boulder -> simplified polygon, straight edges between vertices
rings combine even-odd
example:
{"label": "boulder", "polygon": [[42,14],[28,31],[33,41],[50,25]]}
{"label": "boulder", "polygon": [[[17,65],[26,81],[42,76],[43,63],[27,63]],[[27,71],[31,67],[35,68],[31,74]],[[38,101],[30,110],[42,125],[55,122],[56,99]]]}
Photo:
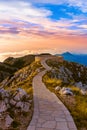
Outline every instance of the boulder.
{"label": "boulder", "polygon": [[4,99],[5,104],[8,104],[9,103],[9,99],[7,98]]}
{"label": "boulder", "polygon": [[27,102],[26,101],[23,105],[22,111],[27,112],[28,112],[31,105]]}
{"label": "boulder", "polygon": [[1,90],[0,88],[0,94],[3,100],[5,97],[9,97],[9,95],[8,91],[6,91],[6,90],[2,88]]}
{"label": "boulder", "polygon": [[60,91],[61,89],[60,85],[59,87],[58,85],[55,89],[55,91]]}
{"label": "boulder", "polygon": [[80,90],[80,91],[82,95],[87,95],[87,91],[83,89]]}
{"label": "boulder", "polygon": [[0,113],[4,112],[8,109],[4,101],[0,101]]}
{"label": "boulder", "polygon": [[17,90],[17,94],[15,95],[14,100],[19,101],[24,97],[22,96],[25,96],[26,95],[27,97],[27,94],[23,89],[19,88]]}
{"label": "boulder", "polygon": [[19,101],[20,102],[17,102],[16,106],[17,108],[21,108],[22,110],[23,106],[23,102]]}
{"label": "boulder", "polygon": [[30,103],[26,102],[21,102],[21,101],[17,103],[16,106],[16,107],[21,109],[21,111],[28,112],[31,105]]}
{"label": "boulder", "polygon": [[31,105],[32,101],[32,100],[28,100],[28,101]]}
{"label": "boulder", "polygon": [[10,103],[13,107],[14,106],[16,105],[16,101],[12,99],[11,98]]}
{"label": "boulder", "polygon": [[67,90],[66,90],[61,93],[64,95],[69,95],[73,96],[73,93],[71,91]]}
{"label": "boulder", "polygon": [[79,88],[82,88],[83,86],[82,82],[78,82],[74,84],[76,85],[75,86]]}
{"label": "boulder", "polygon": [[8,114],[5,119],[5,127],[8,127],[6,128],[10,127],[13,121],[13,120]]}
{"label": "boulder", "polygon": [[70,88],[66,88],[64,87],[58,92],[62,95],[69,95],[73,96],[73,93]]}
{"label": "boulder", "polygon": [[83,88],[87,91],[87,84],[84,84]]}

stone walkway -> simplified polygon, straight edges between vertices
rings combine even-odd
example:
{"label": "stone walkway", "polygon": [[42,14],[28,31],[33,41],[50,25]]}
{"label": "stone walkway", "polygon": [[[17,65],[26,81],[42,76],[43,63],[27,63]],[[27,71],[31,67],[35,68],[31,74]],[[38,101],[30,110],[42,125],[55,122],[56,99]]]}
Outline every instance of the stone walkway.
{"label": "stone walkway", "polygon": [[66,107],[63,104],[56,96],[56,95],[50,92],[46,87],[42,81],[42,76],[47,72],[45,71],[50,70],[50,67],[44,62],[46,61],[42,61],[42,64],[46,70],[45,70],[41,72],[37,75],[34,77],[33,81],[34,97],[34,112],[33,117],[29,126],[27,129],[28,130],[77,130],[77,129],[74,123],[73,119],[70,114]]}

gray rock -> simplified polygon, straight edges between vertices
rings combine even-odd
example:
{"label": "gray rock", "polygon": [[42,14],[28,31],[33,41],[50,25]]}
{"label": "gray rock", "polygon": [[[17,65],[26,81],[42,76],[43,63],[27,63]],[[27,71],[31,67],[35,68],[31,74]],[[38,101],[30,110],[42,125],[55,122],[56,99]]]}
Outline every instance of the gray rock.
{"label": "gray rock", "polygon": [[28,100],[29,103],[32,103],[32,100]]}
{"label": "gray rock", "polygon": [[5,127],[8,127],[6,128],[10,127],[13,121],[13,120],[8,114],[5,119]]}
{"label": "gray rock", "polygon": [[65,68],[65,70],[70,77],[72,77],[73,74],[69,69]]}
{"label": "gray rock", "polygon": [[58,85],[55,89],[55,91],[60,91],[61,89],[60,85],[59,87]]}
{"label": "gray rock", "polygon": [[87,91],[83,89],[80,90],[80,91],[82,95],[87,95]]}
{"label": "gray rock", "polygon": [[2,88],[1,90],[0,88],[0,93],[2,97],[2,98],[9,97],[9,94],[7,90],[6,92],[6,90]]}
{"label": "gray rock", "polygon": [[82,73],[78,72],[78,77],[81,77],[81,74]]}
{"label": "gray rock", "polygon": [[83,86],[82,82],[77,82],[79,83],[75,83],[75,86],[79,88],[82,88]]}
{"label": "gray rock", "polygon": [[16,96],[15,95],[14,100],[19,101],[23,98],[22,97],[26,95],[27,97],[27,93],[23,90],[24,89],[18,88]]}
{"label": "gray rock", "polygon": [[31,105],[30,103],[26,102],[21,102],[21,101],[17,103],[16,106],[16,107],[21,109],[21,111],[28,112]]}
{"label": "gray rock", "polygon": [[10,104],[6,104],[8,110],[8,108],[11,108]]}
{"label": "gray rock", "polygon": [[84,86],[83,86],[86,91],[87,91],[87,85],[85,83]]}
{"label": "gray rock", "polygon": [[8,109],[4,101],[0,101],[0,111],[1,113],[6,111]]}
{"label": "gray rock", "polygon": [[63,79],[64,83],[68,83],[68,81],[67,77],[63,77]]}
{"label": "gray rock", "polygon": [[16,101],[12,99],[11,98],[10,103],[11,105],[15,106],[16,105]]}
{"label": "gray rock", "polygon": [[67,90],[66,90],[61,93],[64,95],[69,95],[73,96],[73,93],[71,91]]}
{"label": "gray rock", "polygon": [[28,112],[31,105],[27,102],[26,101],[23,105],[22,111],[27,112]]}
{"label": "gray rock", "polygon": [[19,101],[20,102],[17,102],[16,106],[17,108],[21,108],[22,110],[23,106],[23,102]]}
{"label": "gray rock", "polygon": [[62,95],[69,95],[73,96],[73,93],[70,88],[66,88],[64,87],[58,92]]}
{"label": "gray rock", "polygon": [[8,104],[9,103],[9,99],[7,98],[4,99],[5,104]]}

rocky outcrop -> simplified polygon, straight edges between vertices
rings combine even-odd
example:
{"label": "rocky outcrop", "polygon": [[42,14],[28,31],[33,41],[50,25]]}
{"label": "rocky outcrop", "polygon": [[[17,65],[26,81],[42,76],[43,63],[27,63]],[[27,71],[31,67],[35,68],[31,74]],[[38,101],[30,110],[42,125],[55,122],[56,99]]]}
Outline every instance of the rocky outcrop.
{"label": "rocky outcrop", "polygon": [[21,69],[15,73],[15,74],[10,77],[7,78],[1,82],[0,87],[3,88],[6,86],[12,86],[10,87],[17,85],[17,83],[22,82],[25,80],[26,80],[27,77],[31,75],[30,74],[34,71],[33,70],[31,66],[26,66],[28,67],[23,67],[25,68]]}
{"label": "rocky outcrop", "polygon": [[80,92],[82,95],[87,95],[87,90],[83,89],[81,89]]}
{"label": "rocky outcrop", "polygon": [[[3,117],[5,128],[6,128],[10,127],[12,123],[14,120],[15,119],[10,116],[11,113],[7,111],[9,110],[7,109],[11,109],[14,108],[14,111],[17,112],[17,110],[21,112],[21,113],[24,112],[29,112],[31,105],[31,103],[30,96],[25,92],[26,91],[20,88],[19,88],[13,92],[12,91],[8,91],[4,89],[0,89],[0,119],[2,119]],[[2,115],[4,114],[5,116]]]}
{"label": "rocky outcrop", "polygon": [[58,92],[62,95],[69,95],[73,96],[73,93],[71,89],[70,88],[66,88],[64,87]]}
{"label": "rocky outcrop", "polygon": [[5,126],[6,128],[10,127],[13,121],[13,120],[8,114],[5,119]]}
{"label": "rocky outcrop", "polygon": [[62,88],[58,86],[55,88],[56,89],[54,90],[59,92],[59,94],[64,95],[68,95],[73,96],[74,95],[71,89],[69,88],[62,87],[64,88]]}
{"label": "rocky outcrop", "polygon": [[80,82],[76,82],[75,85],[77,87],[81,89],[82,87],[83,89],[83,85],[81,81]]}
{"label": "rocky outcrop", "polygon": [[[58,84],[63,87],[63,86],[67,86],[71,85],[69,86],[74,86],[79,88],[80,92],[82,95],[86,95],[87,91],[87,67],[79,64],[77,63],[65,61],[63,63],[59,64],[58,62],[54,62],[50,60],[47,61],[48,65],[52,67],[52,69],[48,74],[49,78],[54,78],[60,80],[61,80],[61,84]],[[60,88],[55,88],[58,89]]]}
{"label": "rocky outcrop", "polygon": [[15,68],[17,67],[13,67],[4,63],[1,63],[0,61],[0,82],[1,82],[6,78],[10,76],[19,69]]}
{"label": "rocky outcrop", "polygon": [[83,95],[87,95],[87,85],[82,83],[83,82],[78,82],[74,84],[76,85],[75,86],[79,88],[80,89],[80,93]]}
{"label": "rocky outcrop", "polygon": [[59,87],[58,85],[55,89],[55,91],[60,91],[61,89],[60,85]]}

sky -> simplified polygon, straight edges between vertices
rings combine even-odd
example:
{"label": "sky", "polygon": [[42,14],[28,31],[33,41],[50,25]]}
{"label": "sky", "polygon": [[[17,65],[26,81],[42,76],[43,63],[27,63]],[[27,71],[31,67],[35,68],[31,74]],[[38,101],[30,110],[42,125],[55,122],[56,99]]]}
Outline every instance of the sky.
{"label": "sky", "polygon": [[80,1],[72,0],[0,0],[0,61],[1,61],[7,57],[12,56],[16,57],[25,55],[27,54],[47,52],[52,54],[59,53],[57,54],[67,51],[69,51],[73,53],[87,53],[87,0],[78,0]]}

